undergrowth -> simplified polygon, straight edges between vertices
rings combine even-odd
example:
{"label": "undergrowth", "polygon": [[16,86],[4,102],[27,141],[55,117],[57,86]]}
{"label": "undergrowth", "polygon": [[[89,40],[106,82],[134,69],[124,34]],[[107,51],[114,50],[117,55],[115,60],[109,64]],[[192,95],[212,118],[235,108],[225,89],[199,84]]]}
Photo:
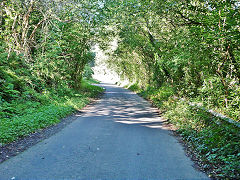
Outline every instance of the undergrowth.
{"label": "undergrowth", "polygon": [[42,129],[60,122],[60,119],[72,113],[76,110],[80,109],[90,102],[91,98],[95,98],[104,90],[100,87],[91,85],[92,81],[83,80],[81,86],[80,90],[67,89],[46,89],[42,92],[38,93],[34,91],[25,93],[25,97],[21,96],[10,103],[1,101],[0,106],[2,110],[0,116],[0,144],[5,144],[13,141],[19,138],[23,137],[40,129]]}
{"label": "undergrowth", "polygon": [[195,153],[195,154],[201,162],[203,169],[212,177],[224,179],[240,179],[240,140],[239,128],[231,124],[226,122],[219,118],[215,117],[210,113],[196,107],[190,105],[186,102],[180,100],[175,97],[174,89],[166,85],[159,88],[155,88],[149,87],[145,90],[142,90],[135,85],[134,84],[134,88],[129,89],[137,91],[140,95],[149,100],[157,107],[163,112],[163,116],[167,119],[176,127],[179,134],[183,139],[191,148]]}

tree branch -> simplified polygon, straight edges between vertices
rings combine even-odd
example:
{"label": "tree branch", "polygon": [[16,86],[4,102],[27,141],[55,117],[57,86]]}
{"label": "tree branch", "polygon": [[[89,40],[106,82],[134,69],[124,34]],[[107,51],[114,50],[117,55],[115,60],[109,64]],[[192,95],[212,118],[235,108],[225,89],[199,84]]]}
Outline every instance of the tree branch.
{"label": "tree branch", "polygon": [[204,26],[204,24],[200,22],[198,22],[189,18],[184,15],[179,11],[177,11],[177,12],[182,18],[188,22],[185,23],[180,25],[199,25]]}

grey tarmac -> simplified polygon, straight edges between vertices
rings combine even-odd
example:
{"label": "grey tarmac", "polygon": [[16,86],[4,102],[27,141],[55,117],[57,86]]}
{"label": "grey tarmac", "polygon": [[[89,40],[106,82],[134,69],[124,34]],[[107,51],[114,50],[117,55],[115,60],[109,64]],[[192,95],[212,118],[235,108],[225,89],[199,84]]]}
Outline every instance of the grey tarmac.
{"label": "grey tarmac", "polygon": [[111,84],[99,84],[107,89],[101,100],[89,108],[86,112],[82,114],[73,122],[67,126],[61,131],[37,144],[20,154],[0,164],[0,179],[80,179],[160,179],[187,179],[191,180],[198,179],[209,179],[206,175],[193,167],[194,163],[186,156],[183,148],[170,131],[164,128],[162,118],[158,116],[157,112],[147,101],[130,91]]}

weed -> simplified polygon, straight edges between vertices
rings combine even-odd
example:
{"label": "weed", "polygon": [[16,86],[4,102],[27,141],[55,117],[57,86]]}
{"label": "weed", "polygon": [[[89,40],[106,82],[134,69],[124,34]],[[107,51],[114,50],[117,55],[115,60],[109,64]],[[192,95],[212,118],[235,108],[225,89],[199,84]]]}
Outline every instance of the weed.
{"label": "weed", "polygon": [[235,126],[224,121],[218,117],[215,117],[210,113],[196,107],[190,106],[187,102],[181,101],[174,97],[174,92],[172,88],[168,86],[163,86],[157,89],[149,86],[146,90],[142,90],[139,94],[145,98],[149,100],[163,112],[163,116],[167,119],[173,124],[177,127],[177,131],[182,137],[184,141],[188,144],[201,160],[204,164],[203,168],[210,173],[210,175],[216,178],[239,179],[240,177],[240,140],[239,128]]}
{"label": "weed", "polygon": [[61,92],[57,90],[45,90],[44,93],[30,95],[35,98],[30,98],[26,100],[22,98],[16,100],[10,103],[6,102],[3,103],[4,106],[1,106],[2,110],[4,107],[6,112],[2,113],[2,117],[0,121],[0,143],[5,144],[13,141],[19,138],[23,137],[40,129],[42,129],[60,122],[60,119],[72,113],[76,110],[80,109],[90,102],[90,98],[95,98],[104,90],[100,87],[91,85],[86,81],[83,80],[81,89],[77,91],[72,89],[67,89],[65,95]]}

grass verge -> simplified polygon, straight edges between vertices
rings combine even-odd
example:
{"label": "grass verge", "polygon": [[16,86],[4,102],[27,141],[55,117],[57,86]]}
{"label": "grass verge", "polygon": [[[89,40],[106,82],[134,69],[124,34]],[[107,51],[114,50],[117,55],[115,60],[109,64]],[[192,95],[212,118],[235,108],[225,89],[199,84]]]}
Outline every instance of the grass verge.
{"label": "grass verge", "polygon": [[4,144],[12,142],[18,139],[36,131],[42,129],[60,122],[61,118],[65,117],[73,112],[82,108],[90,102],[92,98],[98,97],[104,90],[100,87],[91,85],[91,81],[83,80],[82,83],[81,89],[77,91],[72,89],[50,90],[52,91],[46,90],[40,94],[36,94],[26,95],[29,97],[28,100],[24,99],[19,99],[15,101],[8,105],[9,111],[10,116],[1,118],[0,123],[0,144],[4,145]]}
{"label": "grass verge", "polygon": [[149,100],[162,111],[163,116],[172,124],[177,128],[177,132],[182,138],[196,158],[200,167],[209,174],[210,177],[221,179],[240,179],[240,140],[239,128],[222,120],[219,118],[215,117],[210,113],[192,106],[187,103],[174,98],[174,90],[169,86],[163,86],[157,89],[150,87],[145,90],[142,90],[135,85],[128,88],[139,93],[144,98]]}

